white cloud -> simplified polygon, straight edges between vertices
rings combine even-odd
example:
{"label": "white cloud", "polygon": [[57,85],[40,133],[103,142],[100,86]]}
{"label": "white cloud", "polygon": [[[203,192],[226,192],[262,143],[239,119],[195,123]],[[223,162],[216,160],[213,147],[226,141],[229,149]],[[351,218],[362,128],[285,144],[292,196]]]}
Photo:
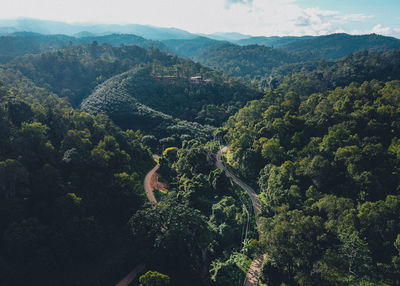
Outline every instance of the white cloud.
{"label": "white cloud", "polygon": [[385,27],[380,24],[378,24],[372,28],[371,32],[374,33],[387,36],[393,36],[399,38],[400,38],[400,28],[397,28]]}
{"label": "white cloud", "polygon": [[228,10],[232,4],[238,4],[251,5],[253,2],[253,0],[225,0],[225,6]]}
{"label": "white cloud", "polygon": [[374,17],[370,15],[358,14],[348,14],[341,17],[342,22],[343,21],[350,22],[356,22],[363,21],[367,19],[373,18]]}
{"label": "white cloud", "polygon": [[295,0],[194,0],[190,1],[184,0],[112,0],[68,0],[13,0],[2,6],[0,10],[0,18],[27,17],[73,22],[135,23],[158,26],[182,28],[194,32],[206,33],[219,32],[237,32],[255,35],[320,35],[334,32],[342,29],[346,30],[345,23],[365,21],[369,16],[362,14],[351,14],[343,15],[336,11],[326,10],[316,8],[302,8],[297,5]]}

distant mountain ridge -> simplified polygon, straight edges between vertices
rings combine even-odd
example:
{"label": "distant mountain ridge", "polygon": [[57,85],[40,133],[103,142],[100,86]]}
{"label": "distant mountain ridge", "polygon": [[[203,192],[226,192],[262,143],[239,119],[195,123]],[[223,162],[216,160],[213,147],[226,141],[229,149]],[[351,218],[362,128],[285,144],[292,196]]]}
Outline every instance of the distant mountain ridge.
{"label": "distant mountain ridge", "polygon": [[205,50],[206,50],[213,46],[218,45],[222,43],[226,43],[231,44],[228,42],[223,42],[205,37],[195,37],[197,38],[180,40],[178,39],[165,40],[161,42],[168,48],[168,50],[172,53],[182,57],[194,59]]}
{"label": "distant mountain ridge", "polygon": [[63,34],[71,36],[83,32],[87,32],[98,35],[110,34],[114,33],[133,34],[153,40],[180,39],[188,39],[197,37],[197,35],[191,33],[177,28],[170,28],[156,27],[147,25],[131,24],[122,25],[114,24],[103,24],[77,23],[71,24],[62,22],[42,20],[22,18],[17,19],[5,20],[0,19],[0,32],[6,34],[12,32],[24,31],[25,32],[32,32],[44,34]]}
{"label": "distant mountain ridge", "polygon": [[351,35],[343,33],[338,33],[329,35],[310,38],[290,43],[281,47],[284,50],[289,52],[300,53],[308,52],[321,58],[330,59],[336,59],[361,50],[378,50],[395,49],[400,48],[400,39],[375,34],[363,35]]}
{"label": "distant mountain ridge", "polygon": [[250,35],[246,35],[239,33],[232,32],[228,33],[220,32],[219,33],[205,34],[200,36],[204,36],[211,39],[222,41],[229,41],[234,42],[249,38],[253,37]]}
{"label": "distant mountain ridge", "polygon": [[67,48],[72,45],[88,44],[96,41],[99,44],[109,44],[115,47],[122,46],[120,45],[130,46],[135,45],[144,48],[149,48],[153,47],[163,51],[167,51],[167,47],[162,42],[149,40],[137,35],[129,34],[119,34],[97,35],[87,32],[80,33],[75,36],[70,36],[61,34],[47,35],[31,32],[16,32],[11,34],[0,36],[0,63],[4,63],[16,57],[28,54],[39,54],[44,52],[57,50]]}
{"label": "distant mountain ridge", "polygon": [[251,37],[243,39],[237,40],[239,41],[233,42],[239,45],[254,45],[254,44],[267,46],[276,47],[280,47],[291,43],[314,38],[314,36],[272,36],[270,37],[259,36],[255,37]]}
{"label": "distant mountain ridge", "polygon": [[275,68],[298,63],[311,62],[317,62],[321,60],[336,60],[353,53],[365,50],[376,52],[381,52],[387,50],[400,49],[400,40],[392,37],[388,37],[374,34],[357,36],[346,34],[332,34],[332,35],[313,37],[309,36],[301,37],[262,37],[239,40],[237,43],[216,41],[205,38],[200,38],[184,40],[175,40],[163,41],[170,51],[182,57],[189,57],[195,61],[212,68],[229,74],[234,76],[241,77],[248,81],[255,79],[260,79],[264,80],[268,78]]}
{"label": "distant mountain ridge", "polygon": [[[336,60],[361,50],[378,51],[400,49],[400,39],[373,34],[365,35],[351,35],[342,33],[323,36],[289,36],[255,37],[238,33],[217,33],[206,35],[193,34],[183,30],[172,28],[162,28],[135,24],[123,25],[99,24],[69,24],[60,22],[46,21],[31,19],[18,19],[16,20],[0,20],[0,32],[8,34],[0,37],[0,62],[4,63],[15,57],[30,54],[35,54],[67,48],[72,44],[78,45],[96,42],[100,44],[109,44],[113,46],[130,46],[134,45],[148,49],[153,47],[165,52],[193,60],[207,66],[237,77],[241,77],[248,81],[254,80],[267,80],[275,68],[285,66],[289,69],[292,64],[324,60]],[[16,31],[32,31],[30,32],[14,32]],[[33,32],[46,34],[33,34]]]}

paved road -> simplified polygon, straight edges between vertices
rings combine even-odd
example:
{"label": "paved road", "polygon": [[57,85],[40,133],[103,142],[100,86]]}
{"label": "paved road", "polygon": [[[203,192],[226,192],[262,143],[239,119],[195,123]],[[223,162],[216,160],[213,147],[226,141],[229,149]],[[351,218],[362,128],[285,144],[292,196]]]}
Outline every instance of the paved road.
{"label": "paved road", "polygon": [[[221,159],[222,155],[229,147],[225,146],[217,152],[216,159],[216,165],[220,170],[225,172],[226,176],[230,178],[238,185],[244,190],[246,191],[252,201],[254,212],[256,219],[257,226],[259,226],[258,214],[260,213],[261,205],[259,198],[256,192],[249,186],[243,182],[235,176],[229,171],[226,168],[223,164]],[[258,284],[259,277],[261,270],[263,261],[266,259],[266,255],[262,255],[253,260],[245,279],[244,286],[257,286]],[[260,231],[258,227],[259,235]]]}
{"label": "paved road", "polygon": [[[148,173],[145,178],[144,182],[144,186],[147,197],[149,201],[153,203],[157,203],[157,201],[154,195],[154,191],[152,187],[151,186],[152,177],[153,177],[160,166],[157,162],[157,165],[150,171]],[[153,159],[154,158],[158,160],[159,158],[159,156],[157,155],[153,155]]]}
{"label": "paved road", "polygon": [[230,178],[238,185],[247,192],[252,202],[254,211],[256,218],[257,218],[259,213],[260,213],[261,204],[258,196],[256,192],[249,186],[243,182],[235,176],[229,171],[226,168],[222,163],[221,156],[229,148],[226,146],[219,150],[216,156],[216,165],[220,170],[225,172],[226,176]]}

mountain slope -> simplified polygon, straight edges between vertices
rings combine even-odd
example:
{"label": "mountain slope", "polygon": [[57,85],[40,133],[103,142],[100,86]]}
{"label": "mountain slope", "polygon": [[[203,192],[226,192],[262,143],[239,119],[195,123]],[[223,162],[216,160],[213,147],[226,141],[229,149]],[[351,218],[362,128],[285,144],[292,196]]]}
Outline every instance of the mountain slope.
{"label": "mountain slope", "polygon": [[76,37],[64,35],[46,35],[29,32],[17,32],[8,35],[0,36],[0,63],[4,63],[16,57],[28,54],[36,54],[63,49],[70,47],[73,45],[88,44],[95,42],[102,44],[108,44],[117,47],[122,45],[129,46],[134,45],[145,48],[157,48],[161,50],[168,50],[161,42],[149,40],[139,36],[131,34],[110,34],[101,36],[90,34],[90,33],[80,37]]}
{"label": "mountain slope", "polygon": [[[247,180],[258,185],[261,208],[259,220],[264,231],[260,241],[268,258],[264,264],[261,279],[263,283],[278,285],[342,285],[347,284],[396,285],[400,280],[399,264],[400,219],[398,215],[400,204],[399,190],[400,186],[400,141],[398,135],[400,131],[400,55],[398,50],[383,54],[363,52],[349,56],[332,66],[322,64],[315,72],[294,74],[277,88],[269,92],[260,100],[253,101],[228,120],[222,129],[217,132],[230,146],[226,157],[229,164]],[[355,260],[349,260],[351,253],[359,255]]]}
{"label": "mountain slope", "polygon": [[279,47],[292,43],[300,41],[307,39],[311,39],[315,37],[311,36],[303,36],[299,37],[291,36],[273,36],[269,37],[260,36],[256,37],[252,37],[239,40],[235,42],[236,44],[241,45],[263,45],[273,47]]}
{"label": "mountain slope", "polygon": [[295,88],[303,93],[306,91],[310,94],[316,92],[321,92],[328,89],[333,89],[337,87],[344,87],[353,82],[362,83],[365,81],[370,81],[374,79],[382,81],[400,80],[400,49],[383,52],[375,52],[363,51],[351,54],[339,60],[329,62],[323,61],[312,64],[297,64],[290,68],[292,71],[288,72],[286,68],[282,70],[278,68],[273,72],[272,81],[276,86],[280,83],[289,88]]}
{"label": "mountain slope", "polygon": [[[126,226],[129,219],[135,211],[144,207],[145,200],[142,187],[143,178],[154,163],[148,148],[141,144],[141,136],[139,132],[123,131],[106,117],[101,115],[96,117],[81,111],[72,109],[65,101],[53,95],[40,94],[32,99],[32,94],[25,94],[9,81],[3,85],[0,81],[0,246],[0,280],[2,285],[25,285],[29,279],[31,284],[44,286],[59,285],[111,285],[121,276],[121,269],[128,269],[131,262],[141,258],[132,258],[130,254],[139,250],[126,234]],[[1,81],[13,78],[12,71],[0,70]]]}
{"label": "mountain slope", "polygon": [[194,59],[200,54],[207,50],[212,46],[220,44],[221,42],[216,40],[210,39],[206,37],[199,37],[192,39],[174,39],[162,41],[168,48],[170,52],[179,56],[182,57]]}
{"label": "mountain slope", "polygon": [[254,77],[263,77],[271,72],[276,67],[281,65],[303,61],[305,58],[299,56],[285,51],[268,47],[255,45],[245,46],[241,46],[225,43],[211,46],[207,49],[200,51],[200,53],[194,57],[194,60],[213,68],[227,73],[233,76],[241,76],[250,79]]}
{"label": "mountain slope", "polygon": [[158,138],[169,137],[173,135],[177,136],[191,138],[200,137],[205,138],[209,138],[213,130],[211,127],[204,127],[199,124],[177,120],[171,116],[158,111],[147,106],[139,102],[132,94],[127,86],[132,78],[136,75],[137,71],[132,70],[112,78],[100,86],[86,99],[82,102],[81,107],[84,110],[91,113],[97,113],[104,112],[119,125],[124,128],[135,129],[139,129],[149,134],[156,135]]}
{"label": "mountain slope", "polygon": [[286,51],[294,53],[310,53],[317,57],[327,59],[335,59],[340,58],[357,51],[364,50],[382,51],[388,49],[395,49],[400,48],[400,40],[392,37],[388,37],[374,34],[366,35],[331,34],[333,35],[321,36],[294,42],[280,47],[281,48]]}
{"label": "mountain slope", "polygon": [[[83,101],[81,106],[84,110],[97,113],[103,111],[124,128],[133,128],[140,129],[158,136],[166,136],[187,134],[193,137],[197,134],[205,134],[200,124],[219,126],[231,115],[248,101],[261,97],[261,93],[251,89],[235,81],[229,82],[213,71],[204,68],[189,61],[185,61],[173,66],[153,66],[138,67],[110,79],[98,86],[90,96]],[[209,80],[198,81],[189,79],[189,75],[197,75]],[[173,131],[175,124],[179,124],[184,130],[177,129]],[[179,76],[173,74],[176,70],[180,71]],[[204,130],[212,130],[207,126]]]}
{"label": "mountain slope", "polygon": [[139,64],[144,64],[149,63],[156,59],[163,61],[175,61],[174,57],[163,54],[155,50],[148,51],[142,48],[135,46],[126,46],[117,48],[109,45],[99,45],[95,43],[88,45],[73,46],[62,50],[43,53],[39,55],[30,55],[20,58],[15,59],[7,65],[19,71],[25,76],[33,80],[36,85],[46,88],[63,97],[67,97],[75,107],[79,105],[83,98],[89,95],[95,86],[107,79],[115,75],[122,73]]}
{"label": "mountain slope", "polygon": [[63,47],[67,47],[75,38],[69,36],[63,35],[43,35],[32,33],[23,32],[19,32],[4,36],[0,36],[0,63],[4,63],[13,58],[18,56],[22,56],[28,54],[39,54],[43,52],[59,49]]}

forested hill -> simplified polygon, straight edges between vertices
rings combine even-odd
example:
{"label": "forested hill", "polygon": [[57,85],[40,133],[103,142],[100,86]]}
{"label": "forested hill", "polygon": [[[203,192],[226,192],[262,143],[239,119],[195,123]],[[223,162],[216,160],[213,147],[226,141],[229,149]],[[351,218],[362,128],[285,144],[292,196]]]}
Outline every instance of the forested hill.
{"label": "forested hill", "polygon": [[126,71],[139,64],[146,64],[158,60],[162,62],[174,63],[178,60],[174,56],[169,56],[154,49],[147,50],[136,46],[113,47],[107,44],[100,45],[96,42],[86,45],[72,46],[68,48],[56,51],[47,52],[37,55],[29,55],[14,59],[7,66],[19,71],[25,76],[33,80],[36,85],[46,88],[62,97],[67,97],[71,102],[75,106],[79,105],[84,97],[89,95],[95,86],[101,83],[108,78]]}
{"label": "forested hill", "polygon": [[[254,44],[241,46],[230,43],[214,41],[203,38],[188,40],[167,41],[163,43],[172,51],[181,56],[190,57],[196,61],[205,65],[234,76],[239,76],[248,80],[257,79],[268,78],[271,73],[274,69],[285,65],[297,63],[301,66],[306,62],[312,61],[329,60],[341,58],[349,54],[364,50],[381,52],[400,48],[400,40],[395,38],[382,36],[373,34],[369,35],[356,36],[345,34],[333,34],[328,36],[308,37],[275,37],[266,38],[264,42],[256,38],[246,43],[255,43]],[[282,44],[276,45],[279,47],[268,47],[268,41],[272,42],[277,41]]]}
{"label": "forested hill", "polygon": [[[246,137],[246,133],[240,132],[242,126],[233,122],[244,120],[241,122],[251,127],[247,135],[255,136],[265,131],[262,127],[262,124],[267,124],[264,117],[270,112],[287,116],[291,115],[293,111],[292,108],[300,108],[304,102],[311,98],[316,94],[324,94],[328,91],[338,88],[344,88],[352,84],[361,85],[365,82],[376,80],[384,83],[395,80],[400,80],[400,50],[396,50],[384,53],[369,53],[365,51],[351,55],[332,65],[324,65],[324,63],[320,63],[316,70],[309,72],[299,72],[283,78],[281,84],[276,88],[266,94],[263,99],[252,102],[229,119],[226,126],[230,126],[228,136],[232,141],[232,136]],[[258,164],[244,164],[244,166],[251,166],[255,167],[254,171],[250,171],[249,167],[244,168],[253,176],[257,176],[259,172],[257,168]],[[249,149],[243,146],[239,150],[249,152]],[[254,158],[247,153],[246,158]],[[276,102],[283,106],[275,107]],[[255,128],[259,130],[252,132],[251,128]],[[275,131],[282,130],[276,126]],[[288,105],[286,109],[283,108],[284,105]],[[230,130],[233,125],[235,130]],[[273,128],[269,124],[268,128]],[[240,141],[236,141],[240,146]]]}
{"label": "forested hill", "polygon": [[[192,40],[170,40],[163,43],[169,50],[196,59],[199,63],[152,48],[133,46],[112,46],[130,41],[145,46],[151,42],[132,35],[112,35],[99,38],[86,32],[76,36],[91,42],[87,44],[71,44],[68,36],[39,36],[32,46],[15,39],[16,50],[5,48],[7,58],[33,51],[41,54],[19,56],[0,66],[0,285],[82,286],[115,285],[136,266],[146,265],[146,274],[132,283],[150,286],[155,279],[163,285],[221,286],[242,284],[256,257],[266,257],[261,273],[262,285],[400,285],[400,49],[396,49],[398,40],[374,35],[363,36],[335,35],[299,40],[295,46],[288,44],[286,50],[258,45],[241,46],[194,36],[183,31],[166,29],[172,33]],[[215,154],[225,145],[223,163],[229,170],[257,191],[261,202],[259,215],[255,218],[250,198],[216,167]],[[149,186],[158,203],[147,203],[143,187],[144,176],[157,164],[158,169]],[[248,82],[265,88],[265,94],[248,86]]]}
{"label": "forested hill", "polygon": [[95,114],[104,113],[111,117],[118,125],[124,128],[135,129],[139,129],[149,134],[162,141],[165,147],[178,145],[185,140],[196,138],[203,138],[209,140],[214,130],[211,126],[204,126],[194,123],[177,119],[170,115],[161,112],[147,106],[139,101],[145,96],[154,96],[153,101],[158,101],[158,108],[165,106],[169,101],[162,97],[162,93],[154,86],[155,82],[150,76],[139,69],[130,71],[114,77],[97,87],[93,94],[92,94],[82,102],[81,108],[86,111]]}
{"label": "forested hill", "polygon": [[382,51],[393,49],[400,49],[400,40],[396,38],[373,34],[367,35],[351,35],[341,33],[343,34],[333,34],[325,36],[320,36],[309,39],[305,39],[300,41],[296,41],[280,47],[283,50],[294,53],[308,53],[321,59],[338,59],[352,53],[363,50]]}
{"label": "forested hill", "polygon": [[[6,62],[18,56],[29,54],[35,54],[62,49],[67,49],[72,45],[89,44],[95,41],[100,45],[104,43],[114,46],[129,45],[135,45],[148,49],[152,47],[182,57],[190,58],[205,65],[231,75],[243,77],[249,80],[268,77],[273,69],[283,65],[323,59],[337,59],[361,50],[382,51],[400,48],[400,40],[393,38],[373,34],[369,35],[356,36],[345,34],[334,34],[325,36],[311,37],[258,37],[241,40],[240,45],[211,39],[204,37],[192,37],[188,39],[169,39],[162,41],[156,41],[148,40],[142,37],[130,34],[113,34],[101,36],[85,33],[78,37],[62,35],[44,35],[32,33],[20,32],[0,37],[0,62]],[[275,46],[273,48],[267,46]]]}
{"label": "forested hill", "polygon": [[[177,119],[143,105],[130,94],[131,102],[161,121],[160,130],[173,136],[158,140],[153,136],[145,136],[138,130],[121,130],[104,114],[93,115],[71,107],[67,97],[61,98],[42,87],[37,87],[34,82],[9,66],[0,66],[0,285],[19,286],[27,284],[48,286],[59,285],[114,285],[135,266],[146,262],[147,269],[163,272],[173,285],[206,285],[244,280],[250,259],[241,253],[243,230],[247,222],[246,236],[256,238],[256,232],[249,228],[250,218],[243,206],[246,197],[231,185],[225,176],[215,168],[214,153],[217,147],[215,142],[204,144],[204,139],[212,139],[212,127]],[[235,112],[248,98],[258,98],[260,94],[235,81],[189,60],[182,60],[152,50],[143,54],[152,59],[150,63],[137,66],[104,82],[94,93],[112,86],[123,91],[134,90],[140,100],[145,100],[153,92],[161,97],[160,107],[170,101],[178,104],[187,97],[195,100],[190,110],[200,111],[200,117],[216,120]],[[76,55],[70,57],[62,51],[39,56],[35,66],[28,69],[32,77],[43,86],[51,88],[50,83],[32,76],[41,69],[47,80],[52,76],[46,69],[52,60],[64,59],[55,63],[66,63],[72,58],[70,70],[90,69],[112,63],[110,53],[115,49],[91,45],[75,50]],[[144,174],[155,166],[149,147],[159,151],[171,146],[162,152],[160,172],[169,188],[162,193],[157,191],[158,205],[146,204],[143,182]],[[187,116],[171,103],[170,107],[177,117]],[[143,130],[146,122],[142,116],[134,123]],[[200,75],[204,78],[191,82],[188,75]],[[133,106],[124,101],[125,111],[132,112]],[[170,90],[170,93],[161,93],[153,88]],[[85,85],[86,77],[78,84]],[[110,108],[120,107],[111,103]],[[153,95],[154,105],[158,100]]]}
{"label": "forested hill", "polygon": [[295,42],[307,39],[316,38],[313,36],[298,36],[300,37],[292,36],[273,36],[269,37],[259,36],[257,37],[253,37],[242,39],[234,42],[232,42],[242,46],[247,45],[262,45],[270,47],[275,47],[275,48],[283,46],[293,42]]}
{"label": "forested hill", "polygon": [[[0,274],[0,285],[24,285],[28,279],[34,285],[111,285],[121,276],[121,269],[128,269],[136,258],[129,253],[136,253],[138,249],[130,243],[127,234],[126,224],[131,215],[143,205],[145,201],[142,186],[144,175],[154,164],[149,149],[141,144],[142,136],[139,132],[123,131],[103,115],[93,116],[81,111],[72,109],[67,102],[54,95],[39,92],[28,95],[16,87],[0,83]],[[0,74],[1,80],[13,77],[6,72],[2,70]]]}
{"label": "forested hill", "polygon": [[5,36],[0,36],[0,63],[4,63],[18,56],[22,56],[28,54],[39,54],[46,51],[56,50],[68,46],[73,39],[74,38],[69,36],[63,35],[43,35],[31,33],[20,32]]}
{"label": "forested hill", "polygon": [[[179,63],[171,66],[154,64],[136,68],[110,79],[99,86],[95,90],[82,104],[82,109],[93,112],[104,112],[125,128],[134,128],[150,132],[158,137],[191,135],[189,138],[193,138],[206,131],[198,124],[188,123],[195,122],[207,125],[219,126],[224,122],[249,100],[260,98],[262,94],[249,88],[237,81],[229,80],[218,73],[187,60],[183,60]],[[200,80],[189,79],[194,75],[202,77]],[[177,122],[174,118],[181,120],[179,126],[171,127]]]}
{"label": "forested hill", "polygon": [[400,49],[384,52],[370,52],[366,50],[349,55],[337,61],[324,61],[309,63],[300,63],[289,66],[282,66],[274,70],[269,83],[271,88],[275,88],[281,83],[290,90],[300,91],[304,94],[309,94],[335,88],[339,86],[344,87],[353,82],[361,83],[365,81],[370,81],[374,79],[385,81],[400,79]]}
{"label": "forested hill", "polygon": [[[399,270],[400,252],[400,222],[398,214],[400,208],[399,181],[400,164],[399,149],[400,103],[400,75],[398,71],[398,50],[383,55],[362,53],[357,56],[351,56],[334,66],[319,67],[318,72],[307,74],[295,74],[276,89],[266,94],[263,99],[252,102],[228,120],[224,128],[217,133],[220,138],[224,137],[230,147],[227,157],[229,163],[249,181],[258,184],[262,206],[260,221],[265,232],[261,240],[268,259],[263,268],[261,280],[269,285],[285,283],[291,285],[336,285],[340,284],[359,285],[397,285],[400,281]],[[349,72],[349,79],[342,74]]]}
{"label": "forested hill", "polygon": [[193,39],[182,39],[178,40],[178,39],[165,40],[162,42],[168,49],[172,53],[177,55],[181,57],[195,59],[197,55],[198,55],[209,49],[212,46],[220,44],[224,42],[207,38],[208,37],[197,37]]}
{"label": "forested hill", "polygon": [[100,44],[109,44],[116,47],[123,45],[135,45],[145,48],[149,48],[153,47],[162,50],[168,49],[161,42],[149,40],[139,36],[131,34],[87,35],[82,37],[78,37],[63,35],[46,35],[29,32],[17,32],[12,34],[0,36],[0,63],[5,63],[16,57],[31,54],[38,54],[49,51],[53,51],[67,48],[73,45],[90,44],[95,41]]}
{"label": "forested hill", "polygon": [[285,51],[268,47],[256,45],[242,46],[226,43],[215,45],[213,45],[206,49],[200,51],[194,58],[194,60],[220,71],[227,73],[233,76],[241,76],[248,80],[257,77],[263,77],[271,73],[272,70],[280,65],[301,62],[310,59],[309,57],[305,56],[302,57]]}

